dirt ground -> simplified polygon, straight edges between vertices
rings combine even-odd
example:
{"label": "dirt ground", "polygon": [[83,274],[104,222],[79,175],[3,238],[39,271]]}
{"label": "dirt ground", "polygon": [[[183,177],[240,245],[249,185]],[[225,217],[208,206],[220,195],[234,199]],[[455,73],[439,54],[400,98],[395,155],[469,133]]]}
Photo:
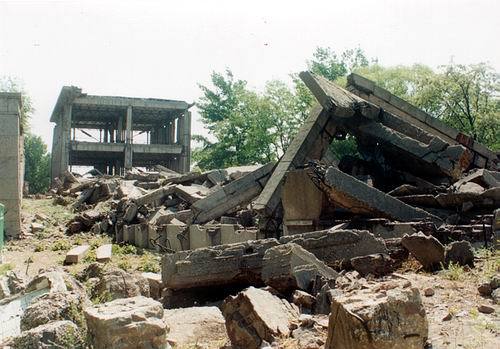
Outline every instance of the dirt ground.
{"label": "dirt ground", "polygon": [[[457,348],[474,349],[500,349],[500,325],[499,314],[500,306],[494,305],[491,299],[481,297],[476,289],[482,281],[500,271],[500,253],[478,248],[476,255],[475,269],[455,267],[431,274],[419,271],[417,263],[411,260],[398,272],[410,280],[421,292],[429,323],[429,339],[434,349],[453,349]],[[95,260],[94,249],[103,244],[112,242],[109,236],[82,233],[69,236],[64,234],[64,225],[73,215],[67,207],[53,205],[51,199],[25,199],[23,205],[23,224],[25,233],[23,239],[7,242],[3,255],[4,264],[0,273],[10,269],[31,277],[37,274],[39,270],[54,266],[60,266],[71,273],[76,273]],[[117,266],[128,271],[141,271],[160,272],[160,255],[154,252],[146,251],[130,246],[113,245],[113,256],[111,262]],[[88,243],[93,250],[81,264],[67,266],[63,265],[65,254],[71,247]],[[214,348],[229,347],[227,341],[221,338],[221,334],[207,334],[202,346],[195,343],[182,348]],[[288,339],[279,344],[283,348],[299,348],[296,339]],[[41,232],[29,233],[32,221],[44,224],[44,228]],[[477,310],[479,305],[488,305],[494,308],[495,312],[491,314],[483,314]],[[431,296],[424,296],[425,290],[431,288],[435,293]],[[319,336],[326,338],[326,327]]]}

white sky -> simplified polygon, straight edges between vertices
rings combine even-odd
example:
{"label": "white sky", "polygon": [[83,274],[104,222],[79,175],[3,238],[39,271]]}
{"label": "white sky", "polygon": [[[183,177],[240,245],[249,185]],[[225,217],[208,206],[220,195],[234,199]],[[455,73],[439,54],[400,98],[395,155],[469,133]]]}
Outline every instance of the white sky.
{"label": "white sky", "polygon": [[[201,95],[197,83],[207,84],[211,72],[231,68],[236,77],[248,80],[250,86],[259,88],[272,78],[287,79],[288,74],[305,69],[305,63],[317,46],[329,46],[339,51],[360,46],[369,56],[378,58],[382,65],[422,63],[435,67],[453,60],[458,63],[488,62],[500,72],[500,0],[395,0],[259,1],[188,0],[166,1],[0,1],[0,75],[20,77],[33,100],[36,113],[31,121],[32,132],[41,135],[50,148],[53,125],[48,121],[62,85],[75,85],[92,94],[151,97],[194,101]],[[196,112],[193,133],[204,133]]]}

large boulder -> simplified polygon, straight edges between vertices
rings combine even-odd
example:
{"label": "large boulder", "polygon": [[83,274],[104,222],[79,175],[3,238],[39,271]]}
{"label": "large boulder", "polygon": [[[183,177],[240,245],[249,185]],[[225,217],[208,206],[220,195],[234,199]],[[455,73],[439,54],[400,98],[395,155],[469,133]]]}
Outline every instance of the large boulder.
{"label": "large boulder", "polygon": [[211,306],[205,307],[194,307],[171,309],[165,309],[163,318],[169,329],[168,338],[168,342],[173,345],[181,347],[192,345],[194,343],[199,345],[208,344],[212,341],[225,342],[228,340],[225,325],[225,320],[219,308]]}
{"label": "large boulder", "polygon": [[97,305],[93,307],[86,308],[84,312],[87,323],[89,340],[94,349],[133,349],[137,348],[162,349],[167,348],[167,327],[163,319],[164,311],[161,303],[149,298],[141,296],[118,299],[107,303]]}
{"label": "large boulder", "polygon": [[474,254],[472,246],[469,241],[456,241],[446,246],[445,253],[445,264],[448,265],[451,263],[457,264],[463,266],[467,266],[474,267]]}
{"label": "large boulder", "polygon": [[445,248],[437,239],[432,236],[428,236],[420,232],[419,233],[410,235],[405,235],[402,239],[401,243],[422,265],[427,270],[434,270],[440,268],[444,261],[444,256]]}
{"label": "large boulder", "polygon": [[407,285],[410,283],[399,280],[390,280],[371,287],[344,293],[333,297],[329,323],[328,336],[325,349],[341,348],[348,349],[422,349],[427,341],[428,333],[428,324],[425,312],[418,289]]}
{"label": "large boulder", "polygon": [[356,257],[351,260],[351,264],[353,268],[357,271],[363,276],[370,274],[377,277],[383,276],[392,272],[395,268],[395,262],[389,255],[385,254],[371,254],[371,255]]}
{"label": "large boulder", "polygon": [[85,348],[85,342],[80,330],[72,321],[63,320],[48,323],[23,332],[18,336],[13,339],[10,345],[14,349],[43,349],[64,348],[81,349]]}
{"label": "large boulder", "polygon": [[63,320],[70,320],[81,328],[85,328],[85,320],[83,314],[83,308],[87,305],[89,305],[89,301],[80,294],[73,292],[56,292],[54,293],[47,293],[36,298],[26,309],[21,318],[21,330],[24,331],[32,329],[38,326],[46,324],[52,321]]}
{"label": "large boulder", "polygon": [[289,293],[294,290],[298,289],[308,292],[318,292],[326,280],[335,279],[339,274],[319,260],[311,253],[307,251],[299,245],[292,243],[276,246],[268,249],[265,253],[263,259],[262,278],[266,284],[283,293]]}
{"label": "large boulder", "polygon": [[222,305],[222,312],[225,318],[227,332],[233,346],[237,348],[256,349],[260,347],[263,341],[272,342],[280,337],[289,336],[291,332],[291,325],[298,321],[298,310],[292,305],[285,300],[279,298],[264,290],[250,287],[234,296],[229,296]]}
{"label": "large boulder", "polygon": [[140,295],[148,297],[150,296],[149,285],[148,281],[139,274],[132,274],[118,268],[107,268],[97,277],[98,279],[91,289],[91,298],[99,302],[103,302],[113,300],[120,298],[124,298],[140,296]]}

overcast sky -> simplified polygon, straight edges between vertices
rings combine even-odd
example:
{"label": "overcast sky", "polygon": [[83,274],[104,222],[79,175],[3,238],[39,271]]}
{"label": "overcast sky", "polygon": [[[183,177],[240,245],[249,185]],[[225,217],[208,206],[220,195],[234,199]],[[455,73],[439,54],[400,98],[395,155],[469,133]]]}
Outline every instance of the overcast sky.
{"label": "overcast sky", "polygon": [[[32,97],[36,111],[31,122],[33,133],[39,134],[50,147],[53,125],[48,121],[62,85],[80,86],[85,93],[96,94],[178,99],[193,102],[201,95],[197,83],[207,83],[211,72],[229,67],[238,78],[246,79],[252,87],[261,88],[268,79],[286,79],[289,73],[303,70],[316,46],[329,46],[338,51],[359,46],[371,57],[377,57],[382,65],[422,63],[435,67],[449,62],[468,63],[488,62],[500,72],[500,0],[394,0],[260,1],[186,0],[166,1],[8,1],[0,0],[0,74],[18,77],[24,81],[26,90]],[[201,124],[195,119],[193,133],[204,132]]]}

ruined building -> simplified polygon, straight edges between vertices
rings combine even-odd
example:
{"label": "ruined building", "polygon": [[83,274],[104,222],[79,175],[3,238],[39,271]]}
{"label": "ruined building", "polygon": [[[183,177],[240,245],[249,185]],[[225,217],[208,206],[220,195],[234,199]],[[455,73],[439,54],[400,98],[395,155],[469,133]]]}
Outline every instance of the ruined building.
{"label": "ruined building", "polygon": [[[23,181],[24,165],[23,140],[21,123],[22,105],[21,93],[0,93],[0,179],[0,203],[5,206],[5,233],[6,237],[16,237],[20,234],[21,228],[21,208]],[[0,230],[0,234],[4,233]]]}
{"label": "ruined building", "polygon": [[[191,115],[189,109],[190,105],[183,101],[160,99],[86,95],[80,88],[72,86],[63,86],[51,116],[51,122],[55,123],[53,135],[52,158],[52,178],[60,177],[71,165],[92,166],[105,174],[122,174],[124,169],[129,169],[133,167],[149,167],[153,165],[162,165],[178,172],[189,172],[190,164]],[[85,141],[76,139],[82,136],[86,136]],[[134,141],[134,137],[139,138],[142,134],[141,141]]]}

